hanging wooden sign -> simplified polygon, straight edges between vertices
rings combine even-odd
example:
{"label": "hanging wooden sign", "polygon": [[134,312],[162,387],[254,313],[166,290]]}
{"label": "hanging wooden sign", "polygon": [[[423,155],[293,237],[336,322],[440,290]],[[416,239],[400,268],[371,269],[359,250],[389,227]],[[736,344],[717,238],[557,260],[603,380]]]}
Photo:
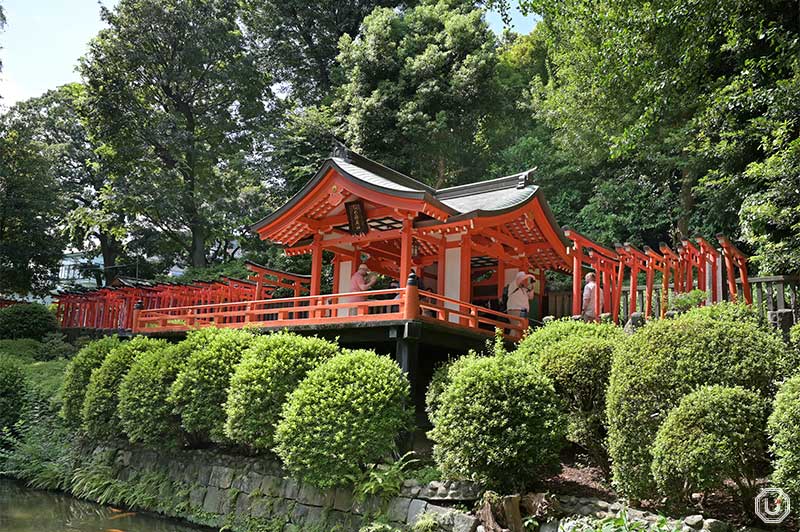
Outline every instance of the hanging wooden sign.
{"label": "hanging wooden sign", "polygon": [[345,207],[347,215],[349,231],[351,235],[363,235],[369,232],[370,228],[366,218],[366,212],[362,201],[358,200],[345,203]]}

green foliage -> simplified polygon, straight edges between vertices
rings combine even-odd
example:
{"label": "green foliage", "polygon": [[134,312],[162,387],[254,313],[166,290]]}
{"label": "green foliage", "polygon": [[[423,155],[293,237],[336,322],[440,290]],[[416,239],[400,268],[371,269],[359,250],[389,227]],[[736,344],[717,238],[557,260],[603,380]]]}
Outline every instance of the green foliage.
{"label": "green foliage", "polygon": [[0,359],[0,430],[12,428],[19,418],[24,402],[26,388],[26,384],[23,373],[18,363],[15,361]]}
{"label": "green foliage", "polygon": [[119,338],[115,336],[108,336],[101,339],[92,341],[80,350],[68,365],[64,376],[62,397],[63,403],[61,411],[61,415],[68,425],[76,427],[82,423],[81,412],[87,388],[93,370],[100,367],[108,354],[120,344]]}
{"label": "green foliage", "polygon": [[27,379],[29,391],[39,399],[46,402],[56,411],[60,410],[62,403],[62,393],[64,377],[69,362],[65,359],[54,360],[41,362],[33,362],[22,366],[22,370]]}
{"label": "green foliage", "polygon": [[751,322],[716,320],[693,311],[672,320],[657,320],[649,323],[631,336],[615,351],[607,399],[607,414],[609,426],[609,453],[612,459],[613,477],[616,487],[630,497],[645,498],[653,494],[655,486],[650,467],[652,460],[651,446],[659,427],[671,409],[677,405],[683,396],[703,385],[741,386],[771,398],[774,392],[774,381],[781,375],[785,353],[783,342],[772,333]]}
{"label": "green foliage", "polygon": [[346,352],[331,359],[309,372],[307,376],[289,396],[283,408],[282,417],[275,434],[276,452],[288,469],[304,481],[321,488],[344,485],[359,477],[367,466],[385,459],[396,449],[396,439],[400,432],[410,428],[412,417],[408,409],[410,386],[403,372],[391,359],[377,355],[373,352],[361,350]]}
{"label": "green foliage", "polygon": [[122,432],[117,411],[119,387],[131,366],[137,358],[145,353],[155,351],[163,351],[168,346],[167,341],[138,336],[128,341],[122,343],[110,351],[99,367],[92,371],[81,410],[82,428],[90,438],[98,440],[107,439],[121,436]]}
{"label": "green foliage", "polygon": [[775,399],[773,406],[773,411],[769,419],[768,428],[771,441],[771,450],[774,456],[774,473],[772,479],[773,485],[783,488],[792,498],[800,497],[800,374],[783,383]]}
{"label": "green foliage", "polygon": [[340,352],[337,344],[315,337],[306,337],[287,332],[280,332],[260,337],[254,340],[248,350],[243,353],[241,361],[236,367],[231,378],[225,408],[227,419],[224,432],[232,441],[262,450],[270,450],[274,444],[274,431],[280,417],[281,409],[288,394],[292,392],[309,371]]}
{"label": "green foliage", "polygon": [[225,441],[223,430],[226,417],[224,407],[228,389],[235,366],[240,360],[243,352],[249,348],[254,339],[253,333],[247,330],[238,329],[210,329],[202,334],[209,336],[198,337],[195,341],[202,341],[205,346],[192,351],[171,387],[168,399],[180,416],[183,429],[196,441]]}
{"label": "green foliage", "polygon": [[185,353],[174,345],[162,349],[156,349],[147,351],[138,356],[119,385],[119,402],[117,410],[121,425],[131,443],[139,443],[156,448],[173,447],[178,446],[184,441],[180,425],[180,418],[174,412],[167,400],[171,386],[186,361]]}
{"label": "green foliage", "polygon": [[412,528],[412,532],[437,532],[439,529],[439,524],[434,514],[426,512],[421,515],[414,524]]}
{"label": "green foliage", "polygon": [[43,361],[52,360],[62,358],[70,358],[77,350],[74,346],[65,340],[65,336],[60,333],[48,333],[43,337],[41,345],[36,358]]}
{"label": "green foliage", "polygon": [[538,372],[534,366],[519,357],[493,357],[474,360],[457,372],[441,397],[441,404],[433,420],[434,428],[428,434],[434,442],[434,458],[445,476],[467,478],[483,482],[490,488],[497,487],[508,489],[524,488],[536,475],[554,470],[558,464],[558,455],[563,439],[563,422],[556,395],[550,382]]}
{"label": "green foliage", "polygon": [[444,363],[437,367],[434,371],[426,393],[426,410],[430,420],[433,420],[441,405],[441,399],[443,394],[455,375],[462,369],[480,357],[473,352],[469,352],[466,356]]}
{"label": "green foliage", "polygon": [[343,120],[346,140],[366,154],[398,170],[427,181],[438,188],[470,181],[483,175],[486,165],[481,155],[483,146],[478,134],[481,122],[489,113],[492,99],[485,96],[493,92],[497,42],[484,19],[482,10],[467,2],[427,1],[402,11],[387,7],[374,9],[364,20],[357,38],[345,34],[340,41],[339,63],[347,79],[338,92],[337,113]]}
{"label": "green foliage", "polygon": [[419,461],[413,458],[413,451],[405,454],[397,460],[388,459],[386,464],[371,464],[360,477],[353,479],[353,492],[355,500],[362,503],[372,497],[379,497],[385,501],[398,496],[408,475],[408,469]]}
{"label": "green foliage", "polygon": [[708,296],[704,290],[694,289],[689,292],[677,294],[671,294],[670,303],[670,309],[680,312],[685,312],[695,307],[699,307],[700,303],[706,300]]}
{"label": "green foliage", "polygon": [[138,230],[148,232],[151,255],[168,254],[198,268],[230,258],[231,240],[243,237],[243,227],[258,218],[260,209],[250,209],[266,192],[249,161],[263,131],[273,120],[275,104],[269,70],[262,68],[241,23],[236,0],[206,0],[188,3],[182,0],[122,0],[112,9],[101,8],[101,16],[106,26],[89,45],[89,50],[79,67],[87,86],[86,111],[91,136],[112,159],[116,170],[113,193],[114,207],[128,214]]}
{"label": "green foliage", "polygon": [[12,358],[26,362],[35,360],[37,358],[42,345],[40,341],[24,338],[26,339],[6,340],[0,340],[0,358]]}
{"label": "green foliage", "polygon": [[753,305],[749,305],[742,303],[721,302],[691,309],[686,312],[687,317],[706,317],[718,321],[731,321],[740,322],[744,321],[763,326],[768,330],[773,330],[766,321],[765,317],[758,308]]}
{"label": "green foliage", "polygon": [[54,314],[44,305],[33,303],[28,304],[16,304],[0,309],[0,339],[11,339],[28,338],[41,341],[47,334],[55,332],[58,328]]}
{"label": "green foliage", "polygon": [[760,394],[739,387],[705,386],[687,395],[670,411],[657,433],[652,449],[652,472],[660,492],[669,497],[688,499],[694,492],[708,493],[725,487],[725,482],[731,478],[738,487],[746,510],[751,507],[760,466],[765,461],[767,447],[766,428],[768,404]]}
{"label": "green foliage", "polygon": [[605,397],[609,379],[613,351],[618,342],[607,338],[574,336],[565,338],[544,348],[540,353],[535,362],[541,373],[552,381],[556,393],[565,407],[568,422],[567,431],[567,438],[587,450],[597,465],[604,469],[608,468],[608,460],[604,445],[605,437]]}
{"label": "green foliage", "polygon": [[566,318],[550,322],[531,332],[519,343],[515,354],[533,361],[548,347],[569,338],[579,337],[584,338],[601,338],[613,341],[621,341],[625,335],[621,328],[609,323],[590,323]]}

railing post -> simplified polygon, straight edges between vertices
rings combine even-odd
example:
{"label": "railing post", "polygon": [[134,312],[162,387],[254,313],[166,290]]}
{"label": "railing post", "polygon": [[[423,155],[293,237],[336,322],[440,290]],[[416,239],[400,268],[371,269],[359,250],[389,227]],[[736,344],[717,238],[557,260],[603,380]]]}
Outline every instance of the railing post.
{"label": "railing post", "polygon": [[133,307],[132,317],[131,332],[136,333],[139,329],[139,316],[140,312],[144,307],[143,301],[140,299],[136,301]]}
{"label": "railing post", "polygon": [[419,318],[420,313],[418,280],[416,274],[412,271],[409,275],[406,287],[405,288],[404,319],[409,320],[415,320]]}

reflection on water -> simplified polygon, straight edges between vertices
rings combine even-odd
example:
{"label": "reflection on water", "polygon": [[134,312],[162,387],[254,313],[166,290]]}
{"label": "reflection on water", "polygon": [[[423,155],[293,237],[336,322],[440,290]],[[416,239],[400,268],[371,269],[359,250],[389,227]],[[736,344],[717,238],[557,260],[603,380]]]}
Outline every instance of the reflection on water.
{"label": "reflection on water", "polygon": [[0,531],[5,532],[196,532],[209,530],[203,528],[190,526],[176,521],[151,515],[132,512],[79,500],[54,492],[37,491],[26,488],[21,484],[7,479],[0,478]]}

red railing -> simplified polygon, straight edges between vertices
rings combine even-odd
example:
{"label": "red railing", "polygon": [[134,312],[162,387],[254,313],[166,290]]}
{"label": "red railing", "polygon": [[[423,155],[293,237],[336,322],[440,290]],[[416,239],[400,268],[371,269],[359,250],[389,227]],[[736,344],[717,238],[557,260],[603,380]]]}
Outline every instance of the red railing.
{"label": "red railing", "polygon": [[419,319],[424,321],[471,329],[486,334],[493,334],[495,328],[502,328],[507,335],[519,337],[528,326],[527,320],[418,289],[411,284],[407,288],[262,300],[148,309],[135,311],[133,333],[177,332],[211,326],[238,328],[251,326],[273,328]]}

